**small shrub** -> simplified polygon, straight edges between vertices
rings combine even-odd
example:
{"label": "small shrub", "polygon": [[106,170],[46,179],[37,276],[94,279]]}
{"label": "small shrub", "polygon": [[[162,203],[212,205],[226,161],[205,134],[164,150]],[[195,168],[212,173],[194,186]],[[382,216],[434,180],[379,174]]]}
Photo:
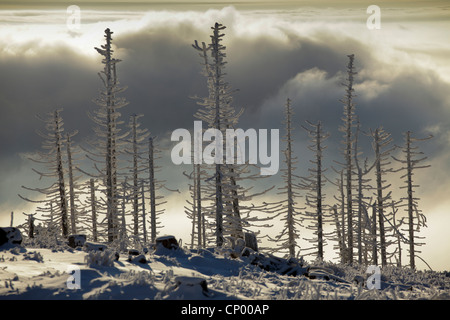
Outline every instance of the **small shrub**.
{"label": "small shrub", "polygon": [[107,251],[90,251],[85,257],[85,261],[88,266],[112,266],[114,265],[114,261],[116,261],[116,256],[115,252],[110,250],[105,250]]}

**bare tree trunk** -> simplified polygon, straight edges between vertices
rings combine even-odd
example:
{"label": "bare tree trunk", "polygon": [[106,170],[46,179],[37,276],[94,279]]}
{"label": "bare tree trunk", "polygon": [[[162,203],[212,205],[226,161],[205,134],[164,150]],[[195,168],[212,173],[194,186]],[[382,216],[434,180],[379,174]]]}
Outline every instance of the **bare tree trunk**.
{"label": "bare tree trunk", "polygon": [[195,164],[194,167],[195,168],[194,173],[195,171],[194,176],[196,192],[195,191],[196,199],[193,200],[196,201],[197,225],[197,229],[198,235],[197,239],[199,248],[200,247],[202,247],[204,234],[203,235],[204,227],[203,216],[201,200],[201,184],[200,173],[201,167],[200,169],[200,164]]}
{"label": "bare tree trunk", "polygon": [[72,157],[71,144],[71,139],[69,134],[67,134],[66,137],[67,138],[66,142],[68,166],[69,183],[70,207],[71,226],[71,230],[72,234],[77,234],[76,221],[75,198],[74,182],[73,171]]}
{"label": "bare tree trunk", "polygon": [[150,207],[151,229],[151,241],[153,244],[156,240],[157,231],[156,228],[156,196],[155,185],[154,162],[154,150],[153,139],[151,136],[149,139],[149,175],[150,197]]}
{"label": "bare tree trunk", "polygon": [[135,237],[139,235],[139,200],[138,165],[138,153],[136,125],[136,116],[132,116],[132,135],[133,169],[133,213],[134,233]]}
{"label": "bare tree trunk", "polygon": [[287,142],[286,151],[286,163],[287,167],[286,176],[287,198],[287,215],[288,237],[288,247],[290,256],[295,257],[295,247],[296,245],[294,225],[294,203],[292,185],[292,148],[291,141],[292,143],[291,130],[292,132],[291,123],[291,112],[290,101],[288,98],[286,105],[286,144]]}
{"label": "bare tree trunk", "polygon": [[55,128],[55,135],[56,159],[58,178],[59,197],[60,199],[59,203],[61,211],[62,233],[64,237],[68,237],[68,219],[67,200],[65,186],[64,173],[62,157],[62,147],[60,131],[60,120],[59,113],[57,110],[54,112]]}
{"label": "bare tree trunk", "polygon": [[[406,170],[406,174],[400,178],[406,178],[406,186],[400,188],[407,188],[407,198],[401,198],[407,200],[408,225],[409,237],[409,244],[410,266],[412,269],[416,269],[415,261],[417,246],[423,245],[423,243],[417,243],[416,240],[418,238],[415,234],[417,227],[417,232],[421,226],[426,226],[425,222],[426,222],[425,216],[418,211],[417,204],[418,198],[414,198],[412,189],[419,186],[413,184],[413,178],[414,170],[424,168],[430,167],[430,165],[421,166],[417,165],[428,157],[417,158],[415,157],[424,155],[423,153],[415,150],[419,148],[412,145],[414,142],[421,141],[425,141],[432,138],[433,136],[421,139],[412,137],[410,131],[405,132],[405,146],[402,150],[406,157],[406,159],[402,160],[392,157],[395,160],[405,165],[399,170]],[[422,260],[419,256],[416,256]]]}
{"label": "bare tree trunk", "polygon": [[322,191],[322,144],[321,146],[322,140],[322,133],[321,122],[319,121],[317,125],[316,132],[316,138],[317,136],[316,145],[316,150],[317,154],[316,158],[317,164],[316,163],[317,169],[316,177],[317,181],[317,192],[316,196],[317,206],[317,213],[318,235],[318,256],[322,261],[323,259],[323,215],[322,202],[323,198]]}
{"label": "bare tree trunk", "polygon": [[143,180],[141,183],[141,191],[142,207],[142,211],[143,229],[143,240],[145,244],[147,241],[147,237],[146,220],[145,201],[145,188]]}
{"label": "bare tree trunk", "polygon": [[91,200],[90,198],[91,204],[92,224],[92,231],[93,241],[96,242],[98,241],[97,226],[97,221],[96,204],[95,189],[94,180],[92,177],[90,180],[90,192]]}
{"label": "bare tree trunk", "polygon": [[347,250],[345,245],[345,241],[342,235],[341,231],[341,227],[339,221],[338,214],[336,206],[333,207],[335,221],[337,234],[338,240],[339,250],[340,252],[341,262],[345,262],[346,260],[345,255],[346,257],[346,252]]}
{"label": "bare tree trunk", "polygon": [[414,218],[413,214],[414,212],[413,208],[414,204],[412,184],[412,172],[411,149],[411,136],[410,131],[407,131],[406,136],[406,158],[407,180],[407,192],[408,208],[407,206],[408,213],[409,239],[410,264],[411,269],[415,269],[415,255],[414,234]]}
{"label": "bare tree trunk", "polygon": [[[219,44],[221,36],[220,31],[226,28],[217,23],[213,28],[213,36],[211,36],[212,42],[213,72],[213,79],[215,115],[215,121],[214,125],[217,130],[221,131],[222,127],[221,120],[221,100],[222,94],[221,90],[222,86],[222,78],[223,54],[221,51],[221,45]],[[223,228],[223,207],[222,178],[222,166],[220,163],[216,163],[215,169],[215,178],[216,192],[215,196],[216,208],[216,244],[218,247],[222,246],[224,241],[223,236],[224,231]],[[223,150],[221,150],[222,155],[223,157]],[[216,147],[216,153],[218,151]]]}
{"label": "bare tree trunk", "polygon": [[354,111],[355,107],[353,101],[353,77],[356,73],[353,66],[354,58],[354,53],[349,56],[349,62],[347,66],[347,73],[346,94],[343,100],[340,101],[344,103],[344,125],[341,129],[345,134],[345,148],[344,152],[345,160],[346,190],[346,198],[347,232],[348,262],[353,263],[353,251],[354,247],[353,234],[353,209],[352,186],[353,158],[353,147],[354,139],[353,135],[354,117]]}
{"label": "bare tree trunk", "polygon": [[377,210],[377,205],[375,201],[372,206],[372,253],[372,264],[374,265],[378,265],[378,261],[377,244],[376,224]]}

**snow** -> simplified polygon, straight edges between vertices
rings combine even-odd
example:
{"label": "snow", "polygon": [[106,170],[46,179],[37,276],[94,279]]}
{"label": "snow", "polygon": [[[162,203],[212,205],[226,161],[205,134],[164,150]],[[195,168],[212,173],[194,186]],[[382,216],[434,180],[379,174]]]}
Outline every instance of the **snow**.
{"label": "snow", "polygon": [[[299,268],[299,260],[276,259],[270,256],[260,255],[260,263],[254,263],[257,253],[246,257],[233,258],[213,249],[191,250],[184,248],[172,249],[158,248],[158,252],[151,252],[137,256],[131,256],[126,252],[120,253],[120,258],[116,260],[116,251],[112,250],[84,252],[82,248],[28,248],[6,244],[0,248],[0,300],[36,299],[41,300],[85,300],[90,299],[111,300],[147,299],[172,300],[186,299],[193,300],[282,300],[296,299],[309,300],[313,299],[340,300],[375,299],[387,300],[450,299],[450,278],[448,272],[414,271],[406,268],[386,267],[381,269],[381,289],[367,290],[365,283],[370,273],[366,274],[367,267],[360,267],[336,264],[329,262],[300,262],[304,266]],[[298,266],[294,275],[282,274],[289,267]],[[78,271],[80,289],[74,289],[72,285],[77,275]]]}

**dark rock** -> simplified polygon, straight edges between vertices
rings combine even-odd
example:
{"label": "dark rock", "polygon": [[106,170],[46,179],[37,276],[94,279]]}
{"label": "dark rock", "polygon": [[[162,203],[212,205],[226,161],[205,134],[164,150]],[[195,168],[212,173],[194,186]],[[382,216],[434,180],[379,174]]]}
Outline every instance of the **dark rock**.
{"label": "dark rock", "polygon": [[158,247],[160,245],[168,249],[178,249],[179,247],[179,245],[175,237],[170,235],[166,236],[164,236],[156,238],[156,247]]}
{"label": "dark rock", "polygon": [[245,247],[251,248],[253,251],[258,252],[258,245],[256,236],[254,233],[246,232],[244,233]]}
{"label": "dark rock", "polygon": [[83,247],[86,241],[86,235],[82,234],[76,234],[72,235],[69,235],[68,240],[68,245],[73,248],[82,247]]}
{"label": "dark rock", "polygon": [[144,264],[147,263],[147,260],[143,254],[142,254],[140,255],[139,255],[135,257],[134,258],[131,254],[128,259],[129,262],[140,263]]}
{"label": "dark rock", "polygon": [[129,249],[128,252],[129,256],[130,255],[138,256],[140,254],[139,250],[135,249]]}
{"label": "dark rock", "polygon": [[2,229],[4,228],[0,228],[0,246],[1,246],[6,243],[8,242],[8,240],[7,233]]}
{"label": "dark rock", "polygon": [[22,242],[22,235],[19,229],[18,229],[14,227],[2,227],[4,228],[0,228],[0,245],[7,243],[16,245],[20,245]]}
{"label": "dark rock", "polygon": [[205,279],[198,277],[179,276],[175,278],[176,286],[177,288],[182,286],[191,287],[199,286],[205,294],[209,292],[207,285],[207,281]]}

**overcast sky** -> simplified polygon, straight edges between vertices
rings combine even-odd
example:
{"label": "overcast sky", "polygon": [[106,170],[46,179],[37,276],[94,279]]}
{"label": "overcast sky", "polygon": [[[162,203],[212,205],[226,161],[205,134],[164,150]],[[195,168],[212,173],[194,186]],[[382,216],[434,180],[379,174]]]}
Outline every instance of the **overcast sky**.
{"label": "overcast sky", "polygon": [[[130,104],[121,110],[124,121],[133,113],[144,113],[143,123],[171,152],[170,133],[177,128],[192,128],[197,105],[190,96],[206,94],[205,80],[201,74],[200,58],[191,46],[194,40],[209,42],[210,27],[219,22],[226,26],[224,43],[227,47],[227,81],[239,91],[233,97],[237,108],[246,108],[239,125],[243,128],[282,128],[283,106],[287,98],[291,98],[295,111],[296,129],[306,120],[321,121],[332,136],[327,140],[327,166],[340,159],[339,146],[343,135],[337,130],[341,122],[342,106],[339,100],[345,94],[342,85],[348,54],[355,54],[356,76],[356,112],[365,131],[381,126],[393,135],[395,144],[402,145],[402,133],[410,129],[418,138],[433,134],[433,139],[420,145],[432,167],[416,174],[421,206],[428,219],[428,228],[421,233],[427,237],[422,256],[436,270],[450,269],[450,219],[448,193],[450,189],[450,134],[450,45],[448,38],[450,7],[445,1],[404,2],[378,1],[381,12],[381,30],[370,30],[366,23],[370,15],[365,11],[372,2],[350,1],[337,6],[332,2],[237,3],[233,6],[225,4],[167,4],[111,5],[100,1],[93,5],[78,1],[81,12],[80,29],[68,30],[67,2],[63,1],[41,6],[29,3],[0,1],[0,225],[9,225],[9,212],[14,211],[18,219],[23,211],[30,213],[31,207],[18,198],[22,185],[35,186],[38,178],[30,169],[34,166],[25,157],[40,149],[41,139],[34,131],[43,128],[36,116],[62,107],[66,131],[80,130],[75,141],[80,144],[93,133],[93,124],[86,114],[97,107],[92,101],[102,87],[97,74],[102,68],[101,59],[93,47],[103,44],[105,28],[113,30],[114,47],[117,57],[123,60],[118,66],[119,81],[129,88],[122,94]],[[169,186],[186,190],[187,182],[180,174],[184,169],[165,161],[161,173]],[[298,129],[295,134],[300,173],[305,175],[310,155],[306,147],[307,135]],[[168,218],[183,215],[184,194],[171,195],[167,213]],[[393,191],[396,197],[401,197],[400,182],[393,181]],[[167,233],[182,232],[175,223],[166,228]],[[365,139],[366,155],[370,157],[370,139]]]}

